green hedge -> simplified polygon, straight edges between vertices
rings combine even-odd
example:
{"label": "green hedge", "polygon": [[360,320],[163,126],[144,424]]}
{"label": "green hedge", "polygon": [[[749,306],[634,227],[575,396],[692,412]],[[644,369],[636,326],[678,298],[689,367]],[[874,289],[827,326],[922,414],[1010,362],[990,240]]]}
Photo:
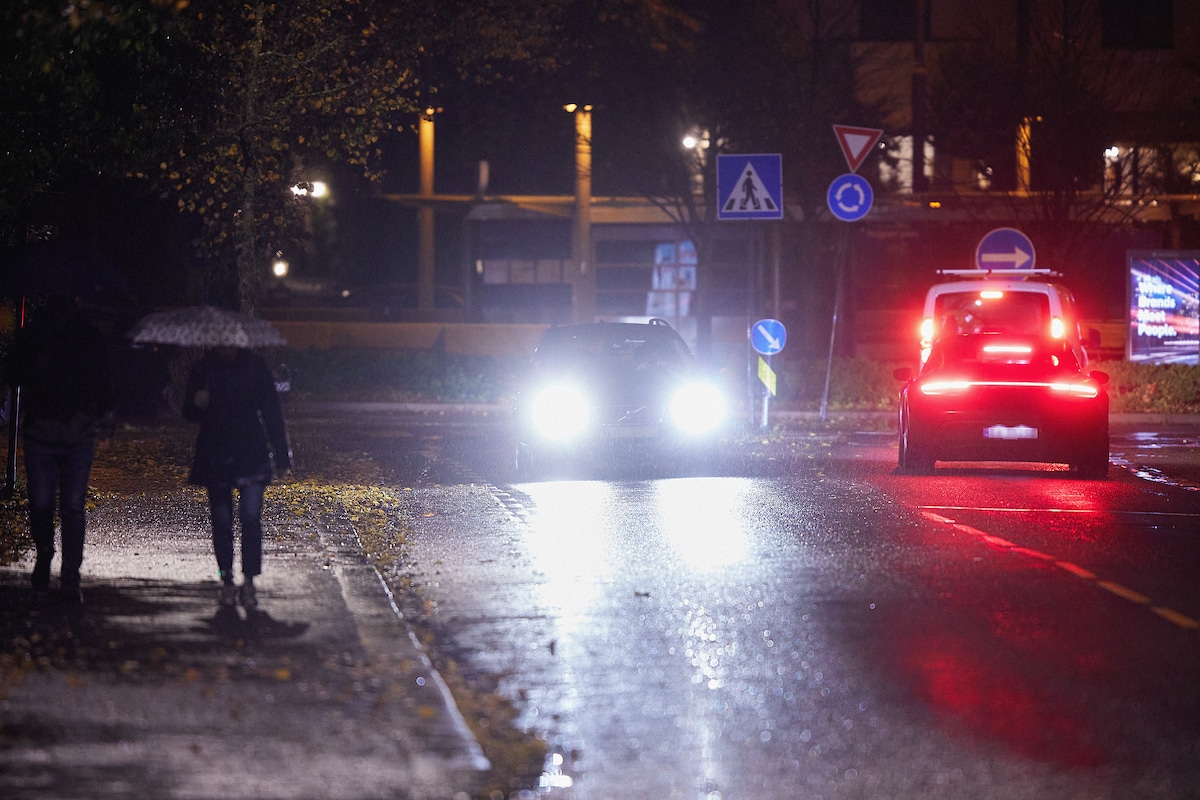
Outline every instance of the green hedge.
{"label": "green hedge", "polygon": [[[305,398],[335,400],[488,403],[510,402],[519,376],[526,367],[526,359],[463,355],[424,351],[340,350],[289,350],[281,354],[291,378],[293,395]],[[1200,413],[1200,366],[1135,364],[1122,361],[1105,361],[1094,365],[1110,375],[1109,389],[1112,412]],[[893,376],[894,368],[905,365],[858,358],[834,360],[827,403],[830,410],[891,410],[895,405],[900,383]],[[778,361],[772,365],[777,375],[776,407],[785,409],[818,410],[825,390],[827,360]]]}
{"label": "green hedge", "polygon": [[294,396],[333,400],[484,403],[502,402],[511,398],[517,372],[524,363],[524,359],[449,354],[430,351],[340,350],[290,350],[282,354]]}
{"label": "green hedge", "polygon": [[1093,366],[1111,376],[1108,388],[1111,400],[1111,412],[1200,413],[1200,367],[1192,365],[1160,365],[1138,364],[1122,361],[1104,361]]}

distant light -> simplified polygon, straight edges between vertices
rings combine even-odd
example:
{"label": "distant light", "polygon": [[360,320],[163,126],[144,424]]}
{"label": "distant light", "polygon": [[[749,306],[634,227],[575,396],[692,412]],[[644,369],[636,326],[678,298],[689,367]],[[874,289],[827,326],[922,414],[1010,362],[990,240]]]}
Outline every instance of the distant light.
{"label": "distant light", "polygon": [[571,103],[564,105],[563,109],[569,113],[573,113],[578,109],[578,105],[574,103]]}
{"label": "distant light", "polygon": [[934,209],[941,209],[942,205],[941,201],[935,200],[931,200],[928,204],[929,208]]}
{"label": "distant light", "polygon": [[319,181],[311,182],[299,182],[291,187],[291,192],[298,197],[306,197],[321,198],[328,195],[328,186],[325,182]]}
{"label": "distant light", "polygon": [[1111,146],[1106,148],[1104,152],[1105,157],[1110,160],[1116,160],[1119,156],[1120,152],[1118,146]]}
{"label": "distant light", "polygon": [[689,149],[695,149],[699,143],[699,140],[694,135],[688,135],[683,138],[682,143],[685,148]]}
{"label": "distant light", "polygon": [[281,278],[287,276],[289,269],[289,262],[283,258],[282,255],[277,253],[276,257],[272,265],[272,271],[275,276]]}

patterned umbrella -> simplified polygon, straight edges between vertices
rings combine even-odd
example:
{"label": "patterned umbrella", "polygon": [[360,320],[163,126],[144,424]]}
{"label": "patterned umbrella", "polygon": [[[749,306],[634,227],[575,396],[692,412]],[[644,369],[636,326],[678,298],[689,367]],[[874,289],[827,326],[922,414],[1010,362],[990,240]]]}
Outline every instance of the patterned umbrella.
{"label": "patterned umbrella", "polygon": [[129,334],[135,344],[165,344],[195,347],[213,347],[226,346],[246,348],[285,346],[286,341],[276,328],[266,321],[241,313],[208,306],[198,306],[148,314],[134,325]]}

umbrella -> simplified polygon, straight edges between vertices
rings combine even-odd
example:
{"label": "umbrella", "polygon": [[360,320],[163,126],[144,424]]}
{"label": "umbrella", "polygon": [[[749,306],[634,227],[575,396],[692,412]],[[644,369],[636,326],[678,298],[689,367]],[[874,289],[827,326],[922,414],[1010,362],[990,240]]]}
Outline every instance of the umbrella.
{"label": "umbrella", "polygon": [[266,321],[241,313],[208,306],[196,306],[167,311],[151,313],[137,322],[130,331],[129,337],[136,344],[163,344],[199,347],[211,347],[228,346],[246,348],[285,346],[286,341],[276,328]]}
{"label": "umbrella", "polygon": [[6,252],[0,272],[0,283],[5,294],[11,297],[58,295],[90,299],[128,297],[129,291],[125,279],[112,263],[95,250],[75,242],[63,240],[51,241],[24,245]]}

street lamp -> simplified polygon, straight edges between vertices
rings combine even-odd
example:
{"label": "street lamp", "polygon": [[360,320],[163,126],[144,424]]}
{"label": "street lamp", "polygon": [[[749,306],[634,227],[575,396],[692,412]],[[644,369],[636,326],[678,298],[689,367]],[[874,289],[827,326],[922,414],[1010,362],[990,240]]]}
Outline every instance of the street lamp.
{"label": "street lamp", "polygon": [[328,196],[328,185],[322,181],[303,181],[291,186],[291,192],[298,197],[310,197],[318,199]]}
{"label": "street lamp", "polygon": [[564,110],[574,115],[575,127],[575,196],[574,225],[572,241],[572,257],[575,267],[573,278],[573,315],[576,322],[589,323],[594,320],[595,306],[595,274],[589,265],[591,246],[591,224],[592,186],[591,182],[592,138],[591,106],[572,103],[564,106]]}

